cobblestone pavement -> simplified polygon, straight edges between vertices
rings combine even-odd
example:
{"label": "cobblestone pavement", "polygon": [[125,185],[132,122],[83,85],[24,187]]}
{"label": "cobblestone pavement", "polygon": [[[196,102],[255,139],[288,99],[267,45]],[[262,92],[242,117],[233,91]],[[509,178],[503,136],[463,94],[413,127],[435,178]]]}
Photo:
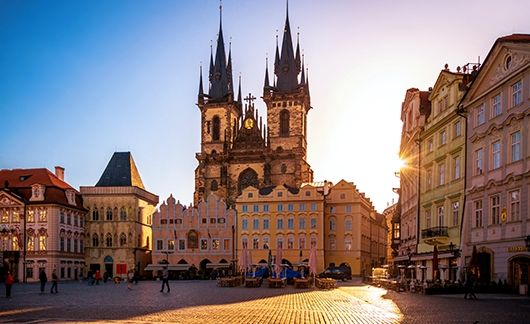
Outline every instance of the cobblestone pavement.
{"label": "cobblestone pavement", "polygon": [[476,301],[466,301],[460,296],[427,296],[390,292],[383,298],[386,290],[364,285],[357,281],[341,283],[338,289],[328,291],[315,289],[301,290],[290,287],[282,289],[271,289],[264,286],[259,288],[219,288],[214,281],[170,281],[171,293],[159,293],[160,282],[147,281],[136,284],[130,292],[125,285],[109,283],[97,286],[90,286],[80,283],[60,283],[58,295],[45,294],[40,296],[38,284],[14,285],[12,299],[0,298],[0,322],[110,322],[114,321],[129,322],[217,323],[412,323],[473,322],[478,319],[480,323],[493,322],[523,323],[530,317],[529,299],[516,297],[486,297]]}

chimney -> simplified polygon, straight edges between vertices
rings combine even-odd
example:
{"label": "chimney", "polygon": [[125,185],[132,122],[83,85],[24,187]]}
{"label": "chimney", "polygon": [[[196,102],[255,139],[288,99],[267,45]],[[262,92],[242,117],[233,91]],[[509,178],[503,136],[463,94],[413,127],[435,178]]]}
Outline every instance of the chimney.
{"label": "chimney", "polygon": [[64,173],[65,169],[63,167],[59,166],[55,166],[55,173],[56,177],[60,179],[62,181],[64,181]]}

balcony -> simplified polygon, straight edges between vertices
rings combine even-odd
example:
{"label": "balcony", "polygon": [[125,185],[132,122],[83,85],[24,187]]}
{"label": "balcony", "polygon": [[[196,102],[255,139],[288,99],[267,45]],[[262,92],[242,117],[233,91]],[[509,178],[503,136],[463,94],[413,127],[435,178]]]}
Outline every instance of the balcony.
{"label": "balcony", "polygon": [[447,243],[449,236],[448,231],[448,227],[446,226],[436,226],[438,227],[433,227],[421,230],[421,239],[422,239],[424,243],[431,245],[438,245],[447,244]]}

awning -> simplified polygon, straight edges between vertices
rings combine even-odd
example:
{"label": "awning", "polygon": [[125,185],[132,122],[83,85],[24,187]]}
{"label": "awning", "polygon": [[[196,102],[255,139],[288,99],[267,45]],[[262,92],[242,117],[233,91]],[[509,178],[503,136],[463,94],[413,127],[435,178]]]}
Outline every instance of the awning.
{"label": "awning", "polygon": [[229,268],[230,266],[230,264],[228,263],[207,263],[206,266],[206,268],[210,269],[221,268]]}
{"label": "awning", "polygon": [[148,264],[144,270],[147,271],[158,271],[162,270],[164,266],[167,266],[168,270],[177,271],[184,271],[189,269],[191,265],[185,264]]}
{"label": "awning", "polygon": [[409,257],[406,255],[402,255],[404,256],[399,256],[394,258],[393,261],[395,262],[404,261],[408,261]]}
{"label": "awning", "polygon": [[[430,254],[428,254],[416,255],[412,256],[411,261],[430,260],[432,260],[433,256],[431,252]],[[454,258],[454,255],[451,253],[442,253],[438,255],[438,259],[453,258]]]}

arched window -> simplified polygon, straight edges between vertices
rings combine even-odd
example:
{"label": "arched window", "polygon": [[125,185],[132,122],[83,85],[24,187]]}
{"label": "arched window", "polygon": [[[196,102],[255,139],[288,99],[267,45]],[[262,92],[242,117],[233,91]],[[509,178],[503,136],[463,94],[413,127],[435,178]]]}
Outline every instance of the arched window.
{"label": "arched window", "polygon": [[106,219],[107,221],[111,221],[113,217],[113,213],[111,208],[107,208],[106,215]]}
{"label": "arched window", "polygon": [[218,182],[215,180],[214,179],[211,183],[211,191],[217,191],[218,189]]}
{"label": "arched window", "polygon": [[334,231],[336,228],[336,222],[335,218],[331,218],[330,221],[330,228],[328,228],[332,231]]}
{"label": "arched window", "polygon": [[285,137],[289,136],[289,129],[290,115],[288,110],[285,109],[280,112],[280,136]]}
{"label": "arched window", "polygon": [[99,239],[97,234],[93,234],[92,241],[92,246],[94,247],[98,247],[99,245]]}
{"label": "arched window", "polygon": [[121,207],[120,212],[120,219],[121,221],[125,221],[127,218],[127,214],[125,208]]}
{"label": "arched window", "polygon": [[106,236],[106,247],[112,247],[112,235],[109,233],[107,233]]}
{"label": "arched window", "polygon": [[[94,209],[92,212],[92,220],[94,221],[98,221],[99,219],[99,212],[97,208],[95,206]],[[62,215],[64,218],[64,213]],[[64,221],[63,222],[64,224]]]}
{"label": "arched window", "polygon": [[253,186],[257,188],[258,188],[259,184],[257,172],[250,168],[247,168],[240,173],[238,183],[238,189],[239,193],[241,193],[243,189],[244,189],[249,186]]}
{"label": "arched window", "polygon": [[121,233],[120,236],[120,241],[119,239],[120,245],[121,247],[126,246],[127,242],[127,238],[125,234],[126,233]]}
{"label": "arched window", "polygon": [[220,118],[217,116],[215,116],[214,115],[212,124],[213,124],[212,136],[212,140],[216,141],[220,140]]}

